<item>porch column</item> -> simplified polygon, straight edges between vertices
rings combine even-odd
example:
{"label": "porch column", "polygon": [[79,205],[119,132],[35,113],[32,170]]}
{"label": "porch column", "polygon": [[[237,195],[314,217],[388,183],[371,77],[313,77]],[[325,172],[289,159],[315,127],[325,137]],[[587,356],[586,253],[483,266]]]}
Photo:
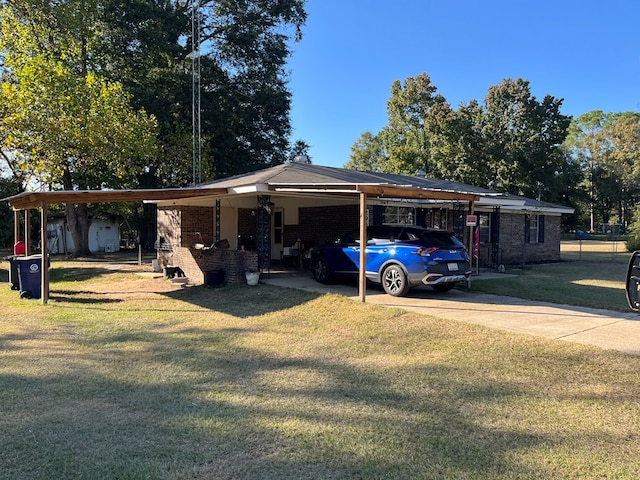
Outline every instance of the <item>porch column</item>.
{"label": "porch column", "polygon": [[363,192],[360,192],[360,211],[359,215],[360,225],[360,254],[359,259],[360,263],[359,274],[359,294],[361,302],[366,302],[366,247],[367,243],[366,224],[367,193]]}
{"label": "porch column", "polygon": [[271,255],[271,216],[274,205],[271,201],[271,197],[268,195],[259,195],[256,216],[257,226],[257,248],[259,256],[259,269],[262,271],[270,269]]}

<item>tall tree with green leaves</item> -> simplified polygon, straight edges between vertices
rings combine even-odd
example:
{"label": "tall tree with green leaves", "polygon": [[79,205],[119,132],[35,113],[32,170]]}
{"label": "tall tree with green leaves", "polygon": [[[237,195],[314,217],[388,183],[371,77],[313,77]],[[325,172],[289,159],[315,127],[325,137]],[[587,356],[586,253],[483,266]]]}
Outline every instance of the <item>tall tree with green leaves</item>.
{"label": "tall tree with green leaves", "polygon": [[490,88],[483,106],[475,100],[460,105],[457,111],[451,107],[425,74],[393,83],[388,104],[389,123],[377,134],[364,133],[352,148],[352,157],[346,166],[350,168],[374,168],[378,171],[411,174],[419,170],[432,177],[464,182],[516,194],[556,201],[562,196],[562,182],[556,179],[565,169],[565,158],[562,145],[571,118],[560,113],[561,100],[548,95],[540,102],[530,94],[529,81],[508,79]]}
{"label": "tall tree with green leaves", "polygon": [[380,134],[375,135],[369,131],[365,131],[351,147],[351,156],[349,161],[345,164],[345,168],[354,170],[378,172],[383,172],[388,165],[388,155],[385,148],[384,142]]}
{"label": "tall tree with green leaves", "polygon": [[103,31],[97,48],[107,76],[120,80],[133,95],[136,106],[143,107],[159,119],[162,157],[151,167],[159,186],[179,186],[192,183],[191,142],[192,100],[192,65],[193,39],[191,33],[191,19],[196,5],[199,19],[200,53],[200,85],[202,153],[202,179],[208,180],[275,165],[288,159],[291,127],[289,116],[291,95],[287,87],[288,75],[285,68],[290,52],[290,43],[301,38],[301,29],[306,19],[305,0],[215,0],[150,2],[145,0],[101,0],[104,6]]}
{"label": "tall tree with green leaves", "polygon": [[635,206],[637,194],[640,189],[640,133],[640,113],[634,112],[606,113],[598,109],[581,115],[572,121],[569,135],[565,143],[571,159],[578,165],[582,172],[582,184],[589,197],[584,208],[588,213],[591,230],[595,230],[599,223],[610,223],[611,216],[616,217],[615,221],[627,226],[632,220],[631,212]]}
{"label": "tall tree with green leaves", "polygon": [[[299,39],[306,16],[304,9],[305,0],[252,0],[240,2],[233,0],[171,0],[160,2],[141,0],[0,0],[0,6],[6,28],[2,47],[5,52],[23,52],[27,55],[45,54],[46,60],[63,65],[68,73],[87,79],[91,73],[98,81],[120,86],[137,113],[143,111],[158,120],[157,155],[146,156],[142,170],[127,170],[135,173],[129,186],[158,187],[192,184],[192,59],[195,51],[200,53],[199,81],[201,97],[202,179],[207,180],[285,162],[289,153],[290,101],[285,64],[290,52],[290,41]],[[199,49],[193,49],[192,20],[197,5]],[[21,27],[26,35],[13,35]]]}
{"label": "tall tree with green leaves", "polygon": [[[81,16],[89,3],[76,1],[77,10],[67,10],[68,4],[58,10],[54,4],[35,4],[28,8],[21,2],[6,2],[1,6],[2,24],[0,47],[4,54],[5,80],[2,84],[2,118],[0,122],[4,151],[12,154],[23,172],[48,184],[53,188],[83,189],[118,188],[132,183],[136,174],[143,169],[147,159],[155,154],[156,121],[143,111],[135,111],[130,107],[129,97],[119,83],[109,83],[90,69],[88,46],[90,37],[83,36],[83,26],[90,18],[76,18],[72,13]],[[74,242],[74,255],[89,255],[88,240],[89,219],[86,205],[67,204],[66,209],[67,219]]]}
{"label": "tall tree with green leaves", "polygon": [[432,110],[437,107],[439,103],[445,103],[444,97],[436,94],[437,89],[427,74],[424,73],[414,77],[409,77],[403,82],[397,80],[393,82],[391,89],[391,96],[387,103],[388,123],[379,134],[382,138],[388,155],[388,160],[381,167],[381,171],[388,172],[414,172],[421,170],[429,174],[433,173],[435,161],[432,156],[432,141],[435,136]]}
{"label": "tall tree with green leaves", "polygon": [[556,176],[565,160],[561,147],[566,137],[571,118],[560,113],[562,100],[548,95],[540,102],[532,95],[528,81],[520,79],[505,79],[501,84],[490,87],[485,103],[483,131],[485,160],[491,165],[494,179],[493,188],[511,193],[537,198],[549,198],[545,193],[549,192]]}

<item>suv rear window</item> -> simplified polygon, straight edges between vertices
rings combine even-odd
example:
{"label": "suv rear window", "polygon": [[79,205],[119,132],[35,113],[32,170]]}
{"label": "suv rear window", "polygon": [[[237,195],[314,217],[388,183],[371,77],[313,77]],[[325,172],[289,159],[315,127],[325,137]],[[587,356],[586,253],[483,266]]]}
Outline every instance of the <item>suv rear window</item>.
{"label": "suv rear window", "polygon": [[426,245],[430,245],[434,246],[447,248],[452,247],[456,248],[463,247],[463,243],[450,233],[448,232],[423,232],[421,235],[421,241]]}

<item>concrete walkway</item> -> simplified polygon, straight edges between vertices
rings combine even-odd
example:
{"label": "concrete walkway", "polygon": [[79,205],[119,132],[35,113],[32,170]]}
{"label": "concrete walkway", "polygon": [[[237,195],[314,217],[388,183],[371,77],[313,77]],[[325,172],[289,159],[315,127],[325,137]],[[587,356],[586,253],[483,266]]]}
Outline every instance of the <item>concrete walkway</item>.
{"label": "concrete walkway", "polygon": [[[398,308],[436,317],[473,323],[518,333],[528,334],[615,350],[640,356],[640,315],[630,311],[625,313],[531,301],[510,297],[468,292],[455,289],[446,293],[438,293],[427,287],[420,287],[412,290],[408,297],[391,297],[379,289],[368,288],[366,303]],[[308,272],[279,272],[263,276],[262,281],[267,284],[300,289],[320,293],[336,293],[360,301],[357,286],[352,284],[323,285],[315,281]]]}

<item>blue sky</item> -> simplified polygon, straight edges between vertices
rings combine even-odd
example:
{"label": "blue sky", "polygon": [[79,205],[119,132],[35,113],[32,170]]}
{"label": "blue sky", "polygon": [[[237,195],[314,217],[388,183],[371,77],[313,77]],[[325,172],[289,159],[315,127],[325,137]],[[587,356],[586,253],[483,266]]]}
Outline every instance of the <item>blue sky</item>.
{"label": "blue sky", "polygon": [[294,51],[288,65],[291,80],[289,86],[293,95],[291,115],[294,140],[302,139],[309,144],[313,164],[341,167],[349,160],[351,145],[367,130],[376,133],[387,123],[386,107],[392,83],[424,72],[453,107],[473,99],[482,102],[490,86],[498,84],[505,78],[529,80],[533,95],[541,100],[547,94],[564,99],[562,113],[575,116],[594,110],[609,112],[640,111],[640,0],[528,0],[307,0],[308,18],[301,41],[293,46]]}

